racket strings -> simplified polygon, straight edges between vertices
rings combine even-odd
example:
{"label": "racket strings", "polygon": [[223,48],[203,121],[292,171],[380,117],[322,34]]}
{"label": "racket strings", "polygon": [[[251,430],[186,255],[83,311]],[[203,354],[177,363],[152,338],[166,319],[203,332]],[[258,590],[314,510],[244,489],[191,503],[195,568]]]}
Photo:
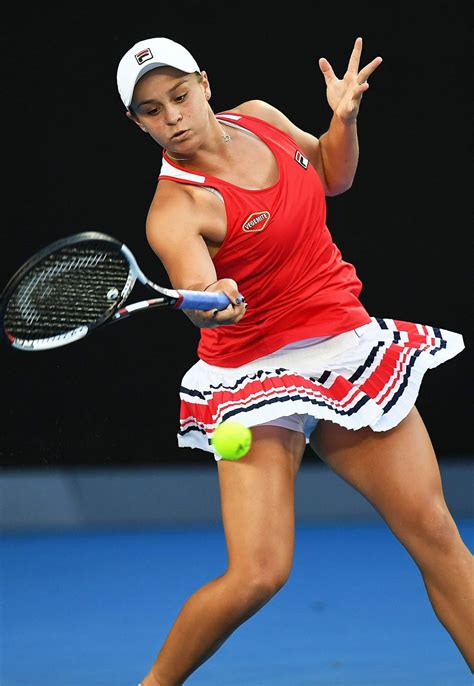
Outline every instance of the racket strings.
{"label": "racket strings", "polygon": [[120,252],[99,250],[95,247],[81,245],[67,247],[46,257],[26,274],[16,288],[10,299],[5,315],[5,330],[16,338],[30,339],[47,338],[64,334],[82,326],[90,326],[101,320],[126,298],[136,280],[130,273],[128,262]]}

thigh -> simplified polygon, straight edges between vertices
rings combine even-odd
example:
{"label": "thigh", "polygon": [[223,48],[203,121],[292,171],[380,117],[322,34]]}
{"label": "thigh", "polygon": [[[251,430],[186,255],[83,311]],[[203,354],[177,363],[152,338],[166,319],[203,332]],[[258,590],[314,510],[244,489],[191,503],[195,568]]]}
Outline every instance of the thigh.
{"label": "thigh", "polygon": [[229,559],[229,568],[262,566],[277,567],[282,569],[291,567],[294,543],[294,484],[306,444],[304,434],[281,427],[260,425],[252,428],[252,446],[248,454],[240,460],[233,462],[222,460],[218,462],[222,514]]}
{"label": "thigh", "polygon": [[402,523],[418,512],[433,512],[433,508],[445,506],[438,463],[427,431],[418,410],[414,407],[405,419],[392,429],[385,432],[375,432],[369,427],[354,432],[327,421],[320,421],[311,438],[311,446],[322,460],[326,462],[335,472],[367,498],[390,524]]}

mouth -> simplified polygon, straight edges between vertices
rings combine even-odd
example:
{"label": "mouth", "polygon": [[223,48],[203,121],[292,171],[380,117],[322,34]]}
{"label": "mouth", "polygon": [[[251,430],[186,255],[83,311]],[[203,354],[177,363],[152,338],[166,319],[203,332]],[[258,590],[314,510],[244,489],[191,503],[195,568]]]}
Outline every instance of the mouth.
{"label": "mouth", "polygon": [[183,130],[174,134],[171,139],[173,141],[183,140],[186,136],[188,134],[189,130]]}

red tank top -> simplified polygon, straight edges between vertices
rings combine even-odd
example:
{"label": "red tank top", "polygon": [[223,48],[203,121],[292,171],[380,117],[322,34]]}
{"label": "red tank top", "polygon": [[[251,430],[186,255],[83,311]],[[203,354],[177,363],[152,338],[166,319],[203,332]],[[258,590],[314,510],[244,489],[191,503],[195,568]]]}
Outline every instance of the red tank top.
{"label": "red tank top", "polygon": [[272,352],[283,346],[301,339],[335,335],[368,323],[371,317],[358,299],[362,285],[352,264],[344,261],[326,226],[326,201],[324,189],[318,174],[291,137],[267,122],[251,116],[220,113],[218,119],[256,134],[273,151],[279,170],[278,182],[262,190],[244,189],[219,178],[187,171],[169,162],[164,150],[160,178],[187,184],[205,186],[219,191],[224,200],[227,219],[227,235],[213,260],[218,278],[233,278],[249,304],[245,316],[236,324],[210,329],[201,329],[197,355],[209,364],[225,367],[239,366]]}

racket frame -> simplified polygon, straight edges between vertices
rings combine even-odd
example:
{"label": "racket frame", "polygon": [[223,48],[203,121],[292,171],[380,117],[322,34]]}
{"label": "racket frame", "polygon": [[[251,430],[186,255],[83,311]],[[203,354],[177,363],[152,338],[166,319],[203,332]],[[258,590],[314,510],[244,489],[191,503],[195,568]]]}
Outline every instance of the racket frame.
{"label": "racket frame", "polygon": [[[136,259],[128,247],[110,235],[94,231],[85,231],[71,236],[59,239],[39,250],[26,261],[11,277],[4,288],[0,297],[0,333],[4,342],[17,349],[28,351],[46,350],[63,346],[85,337],[95,329],[115,320],[122,319],[133,311],[152,306],[178,306],[181,299],[180,294],[176,291],[158,286],[148,279],[139,267]],[[4,328],[4,315],[7,309],[10,298],[24,279],[41,261],[66,247],[71,247],[86,241],[104,242],[108,247],[113,246],[117,253],[121,253],[128,264],[129,274],[126,282],[118,298],[103,315],[94,322],[51,337],[27,340],[13,337]],[[122,307],[133,289],[137,280],[152,291],[160,293],[160,297]]]}
{"label": "racket frame", "polygon": [[[105,233],[94,231],[84,231],[55,241],[39,250],[22,265],[11,277],[0,296],[0,336],[9,346],[25,351],[35,351],[61,347],[85,337],[94,330],[106,324],[123,319],[134,311],[166,306],[178,309],[224,309],[232,302],[223,292],[205,293],[183,290],[176,290],[159,286],[148,279],[140,268],[134,255],[124,243]],[[92,323],[79,326],[69,331],[45,338],[29,339],[15,338],[5,330],[4,319],[10,298],[27,274],[44,259],[66,247],[70,247],[88,241],[98,241],[112,247],[125,258],[129,271],[127,280],[119,296],[104,313]],[[137,280],[144,286],[160,296],[154,298],[124,305],[134,287]],[[243,302],[243,296],[239,296],[238,302]]]}

